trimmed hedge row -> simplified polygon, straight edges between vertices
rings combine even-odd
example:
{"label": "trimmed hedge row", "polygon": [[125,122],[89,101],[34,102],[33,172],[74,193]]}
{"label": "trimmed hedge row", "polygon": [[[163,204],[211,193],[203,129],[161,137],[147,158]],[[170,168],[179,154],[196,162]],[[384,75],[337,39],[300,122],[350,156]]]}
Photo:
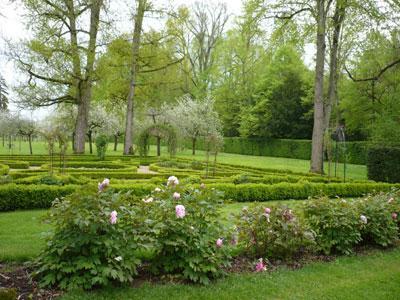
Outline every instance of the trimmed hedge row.
{"label": "trimmed hedge row", "polygon": [[[224,137],[224,152],[228,153],[261,156],[283,157],[309,160],[311,156],[311,140],[279,139],[260,139],[252,138],[230,137]],[[365,164],[368,144],[362,141],[360,142],[346,142],[346,148],[347,162],[355,164]],[[205,149],[203,140],[199,139],[196,148],[203,151]],[[186,148],[191,148],[191,142],[185,142]]]}
{"label": "trimmed hedge row", "polygon": [[383,191],[388,191],[395,187],[400,188],[400,184],[370,183],[333,183],[329,184],[315,183],[280,183],[271,185],[261,184],[243,184],[239,185],[231,184],[221,184],[218,183],[206,185],[225,192],[225,199],[228,199],[239,202],[256,201],[260,201],[298,199],[306,199],[309,197],[324,195],[330,197],[360,197],[366,194]]}
{"label": "trimmed hedge row", "polygon": [[9,171],[9,167],[8,165],[0,164],[0,176],[7,175]]}
{"label": "trimmed hedge row", "polygon": [[29,169],[30,163],[26,161],[20,161],[4,160],[5,161],[0,160],[0,163],[3,164],[8,165],[10,168],[15,169]]}
{"label": "trimmed hedge row", "polygon": [[370,148],[368,152],[367,165],[368,178],[375,181],[388,182],[400,182],[400,148],[390,147],[373,147],[375,148]]}
{"label": "trimmed hedge row", "polygon": [[19,209],[27,209],[46,208],[50,207],[52,202],[55,198],[65,196],[75,191],[80,186],[74,185],[60,186],[38,185],[30,185],[28,186],[12,184],[9,184],[0,186],[0,211],[7,211]]}
{"label": "trimmed hedge row", "polygon": [[[224,198],[238,202],[279,200],[300,199],[322,195],[333,197],[337,196],[342,197],[360,197],[366,194],[371,193],[391,190],[393,187],[400,188],[400,184],[374,183],[333,183],[329,184],[315,183],[280,183],[272,185],[260,184],[244,184],[238,185],[232,184],[212,183],[207,185],[208,188],[214,188],[225,193]],[[55,198],[64,196],[73,192],[80,186],[76,185],[56,186],[42,185],[25,185],[7,184],[0,187],[0,211],[5,211],[19,209],[48,208]],[[146,183],[141,184],[118,184],[112,185],[112,188],[118,191],[129,191],[138,196],[144,196],[148,194],[155,188],[155,184]]]}

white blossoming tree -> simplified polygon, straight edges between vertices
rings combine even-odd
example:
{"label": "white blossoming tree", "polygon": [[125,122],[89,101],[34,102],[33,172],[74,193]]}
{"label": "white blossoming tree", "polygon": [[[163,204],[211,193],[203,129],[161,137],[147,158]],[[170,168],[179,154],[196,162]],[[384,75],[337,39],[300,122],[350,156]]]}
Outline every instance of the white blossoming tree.
{"label": "white blossoming tree", "polygon": [[195,155],[196,147],[196,143],[200,137],[206,138],[210,136],[221,135],[221,122],[217,113],[214,108],[214,100],[211,96],[207,96],[201,99],[192,99],[188,94],[178,99],[177,103],[173,108],[165,109],[167,118],[171,124],[177,127],[183,137],[191,140],[192,144],[192,154]]}

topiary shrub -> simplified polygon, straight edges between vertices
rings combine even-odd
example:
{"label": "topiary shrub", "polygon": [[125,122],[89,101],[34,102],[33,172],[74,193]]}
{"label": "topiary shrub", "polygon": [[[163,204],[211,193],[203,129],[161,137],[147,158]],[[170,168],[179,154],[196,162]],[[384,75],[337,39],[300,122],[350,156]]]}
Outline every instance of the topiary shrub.
{"label": "topiary shrub", "polygon": [[239,245],[243,250],[246,255],[257,258],[262,257],[266,257],[270,259],[290,259],[300,254],[313,251],[315,247],[315,233],[306,226],[291,210],[286,207],[266,207],[256,206],[251,208],[244,207],[241,212],[237,217],[236,221]]}
{"label": "topiary shrub", "polygon": [[100,160],[105,160],[105,156],[107,149],[108,141],[108,137],[105,135],[98,135],[100,136],[96,137],[95,143],[96,145],[97,155]]}

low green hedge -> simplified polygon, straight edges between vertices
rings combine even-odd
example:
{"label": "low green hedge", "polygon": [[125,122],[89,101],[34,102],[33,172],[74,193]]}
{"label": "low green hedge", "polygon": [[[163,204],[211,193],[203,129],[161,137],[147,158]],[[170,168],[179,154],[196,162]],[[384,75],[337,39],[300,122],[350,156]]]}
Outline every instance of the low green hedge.
{"label": "low green hedge", "polygon": [[20,161],[4,160],[5,161],[0,161],[1,164],[4,164],[9,166],[10,168],[15,169],[29,169],[30,163],[26,161]]}
{"label": "low green hedge", "polygon": [[[311,140],[278,139],[261,139],[253,138],[231,137],[224,137],[224,152],[229,153],[260,156],[283,157],[309,160],[311,156]],[[359,142],[346,142],[346,155],[348,163],[359,164],[366,164],[366,158],[368,143],[363,141]],[[201,150],[205,149],[203,140],[199,139],[197,143],[197,149]],[[191,142],[187,141],[186,140],[185,145],[187,148],[191,148]]]}
{"label": "low green hedge", "polygon": [[368,150],[367,167],[368,174],[368,178],[375,181],[388,182],[400,182],[400,148],[392,147],[373,147]]}
{"label": "low green hedge", "polygon": [[225,193],[225,198],[238,202],[279,200],[298,199],[305,199],[316,196],[323,195],[330,197],[360,197],[366,194],[383,191],[388,191],[394,187],[400,188],[400,184],[370,183],[333,183],[329,184],[317,183],[281,183],[269,185],[265,184],[242,184],[240,185],[221,183],[207,185],[208,187],[212,187]]}
{"label": "low green hedge", "polygon": [[9,167],[8,165],[0,164],[0,176],[2,176],[7,175],[9,171]]}
{"label": "low green hedge", "polygon": [[19,209],[27,209],[46,208],[50,207],[52,202],[55,198],[64,196],[70,194],[76,190],[80,186],[74,185],[60,186],[38,185],[24,185],[8,184],[0,186],[0,211],[7,211]]}

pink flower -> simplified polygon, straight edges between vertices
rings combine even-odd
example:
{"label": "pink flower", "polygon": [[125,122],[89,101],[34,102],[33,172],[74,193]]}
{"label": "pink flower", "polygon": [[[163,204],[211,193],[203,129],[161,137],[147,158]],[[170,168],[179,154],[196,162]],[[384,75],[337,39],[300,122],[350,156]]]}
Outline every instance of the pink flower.
{"label": "pink flower", "polygon": [[180,193],[176,192],[174,192],[173,197],[175,200],[179,200],[181,197]]}
{"label": "pink flower", "polygon": [[368,220],[367,222],[367,217],[363,215],[362,216],[361,214],[360,219],[363,224],[367,224]]}
{"label": "pink flower", "polygon": [[117,220],[117,213],[115,210],[111,212],[110,215],[110,223],[112,224],[116,224]]}
{"label": "pink flower", "polygon": [[170,176],[167,181],[167,186],[175,186],[179,184],[179,179],[178,181],[177,177],[173,176]]}
{"label": "pink flower", "polygon": [[201,183],[200,188],[204,189],[206,186],[204,183]]}
{"label": "pink flower", "polygon": [[105,191],[104,190],[105,188],[109,186],[110,182],[111,181],[107,178],[105,178],[102,183],[98,183],[98,188],[99,192]]}
{"label": "pink flower", "polygon": [[267,270],[266,266],[263,262],[263,260],[264,259],[260,258],[256,265],[255,270],[256,268],[256,272],[262,272]]}
{"label": "pink flower", "polygon": [[398,216],[396,212],[393,212],[392,215],[392,219],[395,220],[396,220]]}
{"label": "pink flower", "polygon": [[185,217],[186,213],[185,211],[185,207],[182,205],[177,205],[175,208],[176,212],[176,216],[177,218],[181,218]]}
{"label": "pink flower", "polygon": [[216,246],[219,248],[221,248],[223,244],[223,239],[219,238],[218,238],[216,242]]}
{"label": "pink flower", "polygon": [[238,239],[237,235],[234,235],[231,240],[231,245],[237,245],[238,243]]}
{"label": "pink flower", "polygon": [[265,210],[265,214],[270,214],[271,213],[271,209],[267,207],[268,208],[265,208],[264,212]]}

